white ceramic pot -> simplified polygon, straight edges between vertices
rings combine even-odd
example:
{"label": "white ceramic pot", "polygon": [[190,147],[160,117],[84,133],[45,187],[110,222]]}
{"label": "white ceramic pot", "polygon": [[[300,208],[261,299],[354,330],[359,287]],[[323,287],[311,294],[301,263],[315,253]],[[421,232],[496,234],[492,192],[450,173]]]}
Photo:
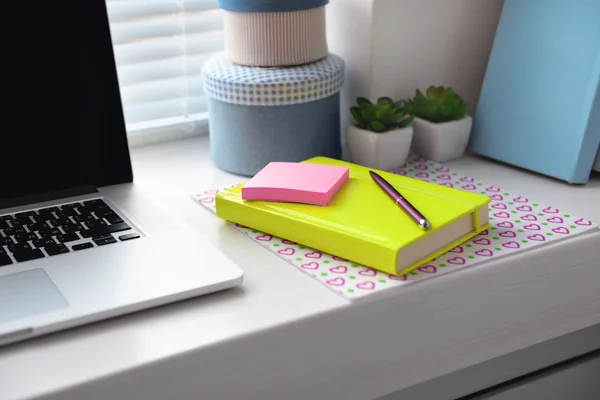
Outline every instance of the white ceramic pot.
{"label": "white ceramic pot", "polygon": [[346,139],[348,148],[352,162],[361,165],[374,169],[385,170],[390,170],[401,166],[405,161],[409,152],[413,135],[413,129],[411,125],[400,129],[379,133],[359,128],[354,125],[348,125],[346,133]]}
{"label": "white ceramic pot", "polygon": [[472,119],[469,115],[460,120],[441,123],[434,123],[418,118],[414,118],[412,125],[414,129],[414,135],[411,148],[412,152],[428,159],[439,162],[445,162],[460,157],[466,150],[471,132],[472,124]]}

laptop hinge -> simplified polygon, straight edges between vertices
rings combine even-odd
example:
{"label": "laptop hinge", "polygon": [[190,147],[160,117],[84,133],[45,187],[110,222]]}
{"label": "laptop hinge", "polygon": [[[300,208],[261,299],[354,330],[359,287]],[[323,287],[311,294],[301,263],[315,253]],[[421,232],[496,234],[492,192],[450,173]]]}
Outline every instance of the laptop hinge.
{"label": "laptop hinge", "polygon": [[75,187],[63,190],[48,192],[40,194],[0,200],[0,209],[20,206],[25,205],[38,203],[71,197],[84,195],[98,192],[96,188],[92,186],[83,186],[81,187]]}

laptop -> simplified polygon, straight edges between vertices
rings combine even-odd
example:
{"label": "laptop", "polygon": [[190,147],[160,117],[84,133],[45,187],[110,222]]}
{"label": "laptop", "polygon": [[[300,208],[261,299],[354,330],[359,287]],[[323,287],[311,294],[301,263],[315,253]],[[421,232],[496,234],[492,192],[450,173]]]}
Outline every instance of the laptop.
{"label": "laptop", "polygon": [[[49,71],[62,71],[60,78],[42,77],[30,87],[38,87],[34,100],[43,99],[46,94],[56,100],[43,102],[43,116],[31,116],[21,131],[3,129],[0,154],[0,346],[77,326],[237,286],[242,282],[243,272],[233,262],[199,235],[170,218],[141,193],[134,183],[105,1],[79,1],[80,16],[67,16],[79,32],[70,32],[80,43],[74,46],[70,40],[66,54],[79,54],[79,63],[69,60],[53,70],[52,59],[45,59]],[[9,143],[11,137],[25,138],[19,146]],[[64,97],[56,96],[59,88],[64,88]]]}

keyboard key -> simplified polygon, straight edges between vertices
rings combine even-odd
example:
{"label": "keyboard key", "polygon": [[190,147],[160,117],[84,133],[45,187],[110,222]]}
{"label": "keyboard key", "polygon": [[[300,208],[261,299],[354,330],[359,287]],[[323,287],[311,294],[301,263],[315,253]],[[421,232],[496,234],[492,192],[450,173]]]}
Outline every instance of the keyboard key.
{"label": "keyboard key", "polygon": [[45,256],[42,251],[38,249],[32,249],[34,250],[29,249],[31,250],[21,250],[13,253],[13,257],[19,262],[22,262],[31,260],[45,257]]}
{"label": "keyboard key", "polygon": [[73,216],[78,215],[76,208],[64,208],[64,205],[61,211],[62,215],[67,216]]}
{"label": "keyboard key", "polygon": [[4,249],[0,248],[0,266],[3,266],[12,264],[13,262],[9,256],[8,253],[5,252]]}
{"label": "keyboard key", "polygon": [[53,227],[58,227],[66,225],[72,223],[71,219],[67,217],[60,217],[49,221]]}
{"label": "keyboard key", "polygon": [[132,233],[128,234],[119,236],[119,240],[124,241],[140,238],[140,235],[136,233]]}
{"label": "keyboard key", "polygon": [[45,223],[33,223],[26,225],[30,232],[38,231],[39,230],[46,226],[49,226]]}
{"label": "keyboard key", "polygon": [[62,235],[57,235],[56,238],[59,242],[64,243],[78,240],[81,238],[75,233],[66,233]]}
{"label": "keyboard key", "polygon": [[84,229],[83,228],[80,223],[72,223],[70,224],[64,225],[62,226],[62,230],[66,233],[73,233]]}
{"label": "keyboard key", "polygon": [[15,243],[11,237],[0,237],[0,246],[7,245],[11,245]]}
{"label": "keyboard key", "polygon": [[86,223],[87,227],[91,229],[92,228],[107,226],[108,224],[106,221],[98,219],[99,220],[87,221]]}
{"label": "keyboard key", "polygon": [[38,238],[38,236],[34,233],[23,233],[21,234],[15,235],[14,238],[17,243],[25,243],[29,241],[30,240],[37,240]]}
{"label": "keyboard key", "polygon": [[102,227],[97,227],[81,231],[80,234],[85,238],[100,236],[107,233],[112,233],[126,230],[131,229],[125,222],[121,223],[115,224]]}
{"label": "keyboard key", "polygon": [[45,238],[32,241],[33,245],[37,248],[45,247],[46,246],[56,244],[55,240],[54,239],[50,237],[51,238]]}
{"label": "keyboard key", "polygon": [[39,215],[33,218],[37,222],[42,223],[48,220],[54,219],[54,215],[50,212],[45,212],[44,210],[40,210]]}
{"label": "keyboard key", "polygon": [[97,207],[102,206],[108,207],[108,205],[101,199],[94,199],[92,200],[84,201],[83,204],[87,206]]}
{"label": "keyboard key", "polygon": [[99,246],[112,243],[116,243],[118,241],[111,236],[106,236],[104,237],[97,237],[93,239],[97,246],[98,245]]}
{"label": "keyboard key", "polygon": [[71,210],[78,207],[81,207],[81,203],[70,203],[68,204],[67,204],[60,206],[60,210],[64,211],[63,212],[67,210]]}
{"label": "keyboard key", "polygon": [[104,217],[110,224],[114,224],[123,222],[123,220],[115,213],[113,212],[109,214],[104,216]]}
{"label": "keyboard key", "polygon": [[12,220],[13,218],[13,216],[11,215],[2,215],[4,216],[0,216],[0,221],[5,221],[7,222]]}
{"label": "keyboard key", "polygon": [[2,220],[0,220],[0,229],[5,229],[10,227],[10,224],[9,226],[8,221]]}
{"label": "keyboard key", "polygon": [[45,251],[50,255],[55,255],[59,254],[68,253],[69,249],[63,244],[53,244],[45,247]]}
{"label": "keyboard key", "polygon": [[88,248],[93,247],[93,244],[91,242],[88,242],[79,244],[73,246],[72,249],[73,250],[75,251],[84,249]]}
{"label": "keyboard key", "polygon": [[42,237],[49,236],[58,235],[63,233],[57,228],[51,227],[48,226],[41,229],[39,232]]}
{"label": "keyboard key", "polygon": [[27,243],[19,243],[21,244],[16,244],[8,245],[8,250],[12,253],[25,251],[30,250],[32,249],[30,245]]}
{"label": "keyboard key", "polygon": [[19,226],[18,227],[14,227],[5,229],[4,232],[6,236],[22,234],[22,233],[26,233],[26,231],[23,227]]}

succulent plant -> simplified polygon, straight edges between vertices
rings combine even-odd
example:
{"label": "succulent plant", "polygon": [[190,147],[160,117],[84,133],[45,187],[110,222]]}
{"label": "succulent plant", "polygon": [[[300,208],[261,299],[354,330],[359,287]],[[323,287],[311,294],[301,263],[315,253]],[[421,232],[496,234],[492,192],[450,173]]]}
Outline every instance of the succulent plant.
{"label": "succulent plant", "polygon": [[466,104],[463,100],[452,88],[441,86],[430,86],[424,95],[418,88],[414,97],[403,102],[409,113],[413,116],[436,123],[459,120],[465,117],[466,113]]}
{"label": "succulent plant", "polygon": [[414,117],[408,114],[403,102],[394,102],[390,97],[380,97],[375,104],[363,97],[357,97],[357,106],[352,106],[350,110],[355,120],[355,125],[358,127],[380,133],[395,129],[406,127],[411,123]]}

